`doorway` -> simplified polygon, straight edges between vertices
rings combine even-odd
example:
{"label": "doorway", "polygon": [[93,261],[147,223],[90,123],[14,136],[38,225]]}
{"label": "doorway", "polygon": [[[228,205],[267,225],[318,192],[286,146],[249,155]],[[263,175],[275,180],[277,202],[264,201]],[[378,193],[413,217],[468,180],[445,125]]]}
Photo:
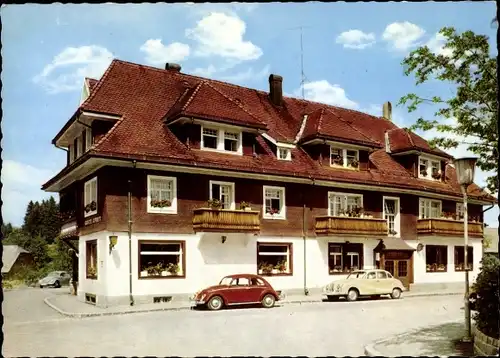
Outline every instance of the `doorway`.
{"label": "doorway", "polygon": [[413,251],[388,251],[383,253],[381,262],[382,266],[386,271],[390,272],[393,276],[401,281],[405,288],[409,289],[411,283],[413,283],[413,270],[412,266],[413,258]]}

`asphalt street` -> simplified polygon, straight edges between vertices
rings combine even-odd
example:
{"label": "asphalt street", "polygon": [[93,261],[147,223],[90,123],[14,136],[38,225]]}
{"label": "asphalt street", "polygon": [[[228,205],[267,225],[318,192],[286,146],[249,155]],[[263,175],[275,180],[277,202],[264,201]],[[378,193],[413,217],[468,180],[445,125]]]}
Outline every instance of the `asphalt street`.
{"label": "asphalt street", "polygon": [[354,302],[332,302],[282,305],[272,309],[254,308],[232,309],[215,312],[203,311],[170,311],[75,319],[62,316],[44,304],[43,299],[46,295],[66,293],[67,288],[56,290],[31,289],[5,292],[4,311],[4,335],[3,356],[143,356],[147,355],[158,356],[235,356],[305,355],[310,356],[357,356],[364,355],[363,347],[376,340],[413,329],[460,319],[463,314],[461,296],[441,296],[408,298],[399,300],[384,299]]}

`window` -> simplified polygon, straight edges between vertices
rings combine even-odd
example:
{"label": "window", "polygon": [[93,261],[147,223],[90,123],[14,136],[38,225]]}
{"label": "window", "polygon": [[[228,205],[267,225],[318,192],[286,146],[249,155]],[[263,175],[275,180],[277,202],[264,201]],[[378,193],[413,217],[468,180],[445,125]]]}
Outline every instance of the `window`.
{"label": "window", "polygon": [[264,210],[263,217],[267,219],[286,219],[285,193],[285,187],[264,186]]}
{"label": "window", "polygon": [[74,150],[75,149],[73,145],[69,145],[69,162],[70,164],[73,163],[75,155]]}
{"label": "window", "polygon": [[426,245],[426,272],[447,272],[447,246]]}
{"label": "window", "polygon": [[329,274],[346,274],[352,272],[350,271],[361,269],[363,265],[363,244],[348,243],[328,243],[328,258]]}
{"label": "window", "polygon": [[330,145],[330,166],[338,166],[348,168],[359,168],[359,151],[357,150],[337,148]]}
{"label": "window", "polygon": [[221,205],[221,209],[228,209],[235,210],[234,187],[234,183],[213,181],[210,181],[210,199],[213,200],[215,199],[220,201]]}
{"label": "window", "polygon": [[241,131],[236,130],[207,128],[202,127],[201,148],[207,150],[213,150],[225,152],[241,154],[243,153],[242,142],[242,135]]}
{"label": "window", "polygon": [[[464,252],[465,254],[464,246],[455,246],[454,251],[454,255],[455,271],[465,271],[466,267],[465,266]],[[473,270],[473,247],[469,246],[468,245],[467,256],[467,264],[468,262],[467,268],[469,271]]]}
{"label": "window", "polygon": [[424,199],[421,198],[419,201],[419,219],[441,218],[441,201],[438,200]]}
{"label": "window", "polygon": [[98,269],[97,262],[97,240],[92,240],[90,241],[86,241],[86,278],[88,279],[92,279],[96,280],[98,278],[97,269]]}
{"label": "window", "polygon": [[400,217],[399,198],[387,197],[383,197],[384,210],[383,214],[383,218],[387,221],[388,233],[391,236],[400,236]]}
{"label": "window", "polygon": [[328,216],[358,216],[361,211],[363,203],[363,199],[362,195],[358,194],[349,194],[341,193],[329,192],[329,201]]}
{"label": "window", "polygon": [[387,277],[386,272],[382,271],[377,271],[377,279],[387,279]]}
{"label": "window", "polygon": [[441,162],[438,160],[434,160],[422,157],[419,157],[419,178],[438,180],[441,178],[441,167],[440,169]]}
{"label": "window", "polygon": [[278,159],[281,160],[291,160],[291,153],[290,149],[286,148],[282,148],[278,147]]}
{"label": "window", "polygon": [[177,214],[177,197],[176,178],[172,177],[156,176],[148,175],[148,181],[147,188],[148,192],[147,203],[147,212],[154,213]]}
{"label": "window", "polygon": [[77,158],[81,156],[82,154],[82,137],[81,135],[77,137],[76,142],[76,148],[77,152],[76,154]]}
{"label": "window", "polygon": [[268,243],[257,243],[257,258],[258,274],[267,276],[276,275],[293,275],[292,264],[292,243],[286,243],[274,244]]}
{"label": "window", "polygon": [[463,203],[456,203],[456,220],[463,220],[464,218],[464,207]]}
{"label": "window", "polygon": [[89,149],[92,145],[93,144],[93,140],[91,128],[86,128],[85,131],[86,135],[85,136],[85,151]]}
{"label": "window", "polygon": [[138,262],[140,278],[172,278],[185,277],[185,249],[184,251],[185,241],[139,241],[139,258]]}
{"label": "window", "polygon": [[97,214],[97,177],[96,177],[84,183],[84,216],[87,217],[92,215]]}

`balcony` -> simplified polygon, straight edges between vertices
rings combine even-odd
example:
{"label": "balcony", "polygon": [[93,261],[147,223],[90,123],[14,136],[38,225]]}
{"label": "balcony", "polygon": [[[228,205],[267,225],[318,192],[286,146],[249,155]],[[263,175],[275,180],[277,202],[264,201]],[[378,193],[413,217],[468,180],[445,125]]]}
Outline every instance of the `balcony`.
{"label": "balcony", "polygon": [[[464,233],[464,225],[463,221],[452,220],[450,219],[433,218],[429,219],[419,219],[417,222],[417,235],[429,235],[450,236],[454,236],[463,237]],[[468,233],[469,237],[483,237],[483,223],[477,222],[468,222]]]}
{"label": "balcony", "polygon": [[388,230],[386,220],[381,219],[354,217],[343,217],[322,216],[316,217],[315,230],[317,235],[358,235],[381,236],[387,236]]}
{"label": "balcony", "polygon": [[229,210],[221,209],[220,210],[208,208],[200,208],[193,211],[193,228],[195,232],[231,232],[254,233],[258,233],[260,230],[260,211]]}

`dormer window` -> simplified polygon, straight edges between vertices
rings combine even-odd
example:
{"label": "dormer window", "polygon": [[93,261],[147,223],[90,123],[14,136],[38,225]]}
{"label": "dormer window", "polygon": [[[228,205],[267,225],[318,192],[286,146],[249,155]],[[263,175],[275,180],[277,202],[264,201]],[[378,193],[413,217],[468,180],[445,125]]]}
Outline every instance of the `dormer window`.
{"label": "dormer window", "polygon": [[242,154],[242,132],[235,129],[226,129],[212,128],[202,127],[201,149],[206,150],[210,150],[233,153],[238,154]]}
{"label": "dormer window", "polygon": [[419,178],[434,180],[439,180],[441,177],[440,160],[435,160],[428,158],[423,157],[419,157]]}
{"label": "dormer window", "polygon": [[330,146],[330,166],[337,167],[352,168],[357,169],[359,166],[359,151],[352,149],[341,148]]}
{"label": "dormer window", "polygon": [[278,154],[278,159],[281,160],[291,160],[291,150],[288,148],[283,148],[279,147],[277,148]]}

